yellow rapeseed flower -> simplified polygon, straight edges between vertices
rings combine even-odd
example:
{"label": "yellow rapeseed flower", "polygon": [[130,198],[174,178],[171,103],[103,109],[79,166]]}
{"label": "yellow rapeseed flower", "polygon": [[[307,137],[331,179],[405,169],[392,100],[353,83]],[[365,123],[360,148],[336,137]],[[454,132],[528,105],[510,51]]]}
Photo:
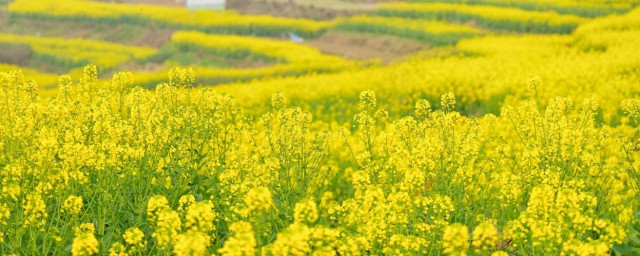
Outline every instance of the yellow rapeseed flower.
{"label": "yellow rapeseed flower", "polygon": [[487,222],[483,222],[474,229],[472,233],[472,244],[476,251],[475,253],[486,252],[497,244],[498,240],[498,230],[491,223]]}
{"label": "yellow rapeseed flower", "polygon": [[255,251],[257,244],[251,224],[247,222],[237,222],[230,224],[229,230],[234,234],[226,240],[222,248],[221,247],[217,252],[224,256],[252,256],[256,254]]}
{"label": "yellow rapeseed flower", "polygon": [[73,241],[71,249],[71,253],[75,256],[94,255],[99,252],[99,243],[94,234],[95,228],[92,223],[84,223],[76,229],[76,235]]}
{"label": "yellow rapeseed flower", "polygon": [[210,237],[202,232],[194,231],[187,231],[186,233],[178,235],[176,238],[175,244],[173,249],[173,253],[177,256],[202,256],[207,255],[207,249],[210,243]]}
{"label": "yellow rapeseed flower", "polygon": [[182,213],[186,212],[186,211],[190,205],[196,202],[196,200],[194,196],[192,195],[183,195],[185,196],[181,196],[179,200],[178,212]]}
{"label": "yellow rapeseed flower", "polygon": [[261,212],[265,212],[272,208],[274,205],[271,191],[265,187],[256,187],[258,188],[253,188],[248,191],[245,197],[244,201],[246,205],[246,212],[245,214],[249,215],[255,212],[259,213]]}
{"label": "yellow rapeseed flower", "polygon": [[209,201],[204,201],[202,202],[198,202],[193,204],[188,208],[185,219],[185,228],[195,231],[206,233],[211,232],[214,228],[214,222],[216,215],[213,209],[213,204]]}
{"label": "yellow rapeseed flower", "polygon": [[127,244],[130,245],[138,247],[144,247],[144,243],[143,241],[144,237],[144,233],[138,228],[137,227],[133,227],[126,230],[123,236],[124,239]]}
{"label": "yellow rapeseed flower", "polygon": [[285,256],[289,255],[294,256],[302,256],[311,253],[311,248],[309,244],[311,236],[311,231],[306,225],[302,224],[292,224],[285,230],[279,233],[278,234],[273,244],[271,245],[270,250],[271,254],[275,256]]}
{"label": "yellow rapeseed flower", "polygon": [[83,201],[82,197],[78,196],[70,195],[64,202],[61,209],[62,212],[68,214],[72,216],[77,215],[79,214],[81,210],[83,205]]}
{"label": "yellow rapeseed flower", "polygon": [[318,212],[317,208],[316,203],[310,200],[308,200],[301,202],[295,204],[294,211],[294,221],[297,223],[311,224],[315,223],[318,218]]}
{"label": "yellow rapeseed flower", "polygon": [[25,226],[35,225],[37,227],[41,228],[45,225],[47,216],[46,207],[45,202],[39,194],[32,193],[32,194],[27,195],[25,204],[23,204],[24,214],[26,216],[26,220],[24,222]]}
{"label": "yellow rapeseed flower", "polygon": [[277,92],[273,94],[272,93],[271,101],[272,107],[274,110],[278,110],[283,108],[286,107],[286,98],[282,93],[278,92]]}
{"label": "yellow rapeseed flower", "polygon": [[467,251],[469,248],[469,241],[470,237],[468,229],[465,225],[457,223],[447,226],[442,237],[443,254],[451,255],[463,256],[467,255]]}
{"label": "yellow rapeseed flower", "polygon": [[119,242],[113,243],[109,250],[109,256],[127,256],[130,254],[128,254],[125,246],[121,243]]}
{"label": "yellow rapeseed flower", "polygon": [[149,221],[153,224],[155,224],[159,213],[170,207],[166,198],[162,196],[154,196],[149,199],[149,200],[147,204],[147,217]]}
{"label": "yellow rapeseed flower", "polygon": [[157,220],[156,229],[152,236],[157,239],[158,245],[162,248],[166,248],[170,246],[174,242],[177,237],[182,225],[180,218],[177,212],[169,208],[160,211],[157,215]]}

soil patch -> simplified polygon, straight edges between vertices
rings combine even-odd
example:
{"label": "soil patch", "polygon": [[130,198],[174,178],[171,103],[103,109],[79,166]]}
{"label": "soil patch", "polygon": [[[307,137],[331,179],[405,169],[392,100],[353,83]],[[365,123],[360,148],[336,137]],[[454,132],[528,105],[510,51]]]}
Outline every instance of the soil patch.
{"label": "soil patch", "polygon": [[27,65],[32,54],[31,47],[24,45],[20,45],[4,44],[0,43],[0,47],[3,51],[0,51],[0,63],[4,63],[16,65],[23,66]]}
{"label": "soil patch", "polygon": [[381,36],[363,33],[341,32],[335,32],[331,31],[326,33],[319,38],[305,43],[310,46],[315,47],[326,53],[338,55],[348,59],[379,59],[384,63],[388,63],[402,59],[407,55],[427,50],[429,47],[421,42],[408,39],[390,36]]}
{"label": "soil patch", "polygon": [[342,16],[350,16],[359,13],[358,11],[350,10],[339,10],[313,5],[299,4],[293,1],[288,2],[274,1],[248,0],[235,0],[228,2],[227,8],[234,10],[242,14],[265,14],[277,17],[281,17],[302,18],[320,20],[330,20]]}

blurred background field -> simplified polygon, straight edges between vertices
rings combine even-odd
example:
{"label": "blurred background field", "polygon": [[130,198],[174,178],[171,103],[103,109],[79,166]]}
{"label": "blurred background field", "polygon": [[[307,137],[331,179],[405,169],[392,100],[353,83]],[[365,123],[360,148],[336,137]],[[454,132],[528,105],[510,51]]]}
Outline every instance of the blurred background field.
{"label": "blurred background field", "polygon": [[[606,94],[603,99],[631,96],[638,91],[627,83],[636,83],[635,73],[627,71],[635,68],[637,58],[627,57],[625,66],[606,64],[624,54],[636,56],[637,51],[623,52],[635,47],[638,1],[520,1],[504,0],[440,1],[418,0],[403,1],[345,0],[312,1],[308,0],[227,0],[224,11],[189,11],[182,0],[125,0],[119,1],[71,0],[3,1],[0,23],[0,45],[5,49],[0,55],[4,71],[17,65],[42,75],[36,78],[44,94],[55,94],[55,75],[69,73],[77,76],[84,65],[91,63],[98,64],[101,78],[107,81],[115,71],[128,70],[138,74],[136,84],[150,89],[167,77],[168,70],[175,66],[193,66],[199,86],[215,86],[241,98],[266,97],[275,90],[291,91],[292,100],[299,100],[312,109],[317,105],[330,105],[326,96],[348,93],[355,96],[357,90],[382,86],[376,81],[353,81],[361,74],[374,73],[390,87],[397,88],[396,81],[404,86],[385,95],[394,109],[407,109],[401,102],[411,102],[406,97],[438,98],[444,91],[452,90],[461,97],[461,107],[477,114],[496,113],[503,103],[523,96],[519,85],[521,78],[535,73],[557,85],[548,95],[581,89],[580,95],[606,90],[620,90],[619,94]],[[175,35],[189,30],[210,35],[202,41],[214,41],[234,34],[239,43],[210,45],[176,40]],[[616,113],[608,112],[600,117],[607,123],[620,122]],[[295,60],[283,55],[273,55],[272,49],[284,49],[283,54],[300,57]],[[242,88],[257,88],[265,93],[244,93]],[[298,95],[298,87],[306,87],[304,95]],[[600,74],[604,68],[616,70]],[[329,85],[317,84],[330,79]],[[508,75],[499,68],[508,68]]]}

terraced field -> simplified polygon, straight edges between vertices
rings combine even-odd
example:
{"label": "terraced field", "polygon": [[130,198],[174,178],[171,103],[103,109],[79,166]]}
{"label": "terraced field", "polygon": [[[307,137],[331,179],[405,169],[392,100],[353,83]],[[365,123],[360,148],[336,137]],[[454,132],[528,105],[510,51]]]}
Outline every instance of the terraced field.
{"label": "terraced field", "polygon": [[301,0],[229,0],[229,11],[190,11],[177,1],[126,0],[120,1],[74,0],[0,0],[0,167],[0,255],[572,255],[640,255],[640,1],[506,0],[313,1]]}

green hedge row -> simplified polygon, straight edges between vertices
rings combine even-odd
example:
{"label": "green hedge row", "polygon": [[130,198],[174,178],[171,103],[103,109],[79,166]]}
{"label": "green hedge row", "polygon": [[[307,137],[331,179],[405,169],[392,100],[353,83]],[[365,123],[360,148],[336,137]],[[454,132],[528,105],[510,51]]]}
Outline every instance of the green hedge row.
{"label": "green hedge row", "polygon": [[455,44],[457,42],[462,39],[476,36],[478,34],[472,33],[430,33],[426,31],[422,31],[408,28],[364,23],[352,22],[346,22],[338,25],[336,28],[340,30],[360,32],[365,32],[377,34],[390,35],[413,39],[417,40],[436,46]]}
{"label": "green hedge row", "polygon": [[613,6],[612,5],[603,7],[602,8],[595,6],[590,7],[586,6],[565,6],[547,3],[539,3],[516,1],[498,1],[476,0],[411,0],[408,2],[423,3],[454,3],[476,5],[487,5],[503,7],[511,7],[534,11],[553,11],[560,14],[571,14],[583,17],[593,18],[594,17],[604,16],[615,13],[623,13],[628,11],[631,9]]}
{"label": "green hedge row", "polygon": [[326,29],[319,30],[315,32],[310,32],[290,26],[284,26],[253,24],[246,26],[242,25],[222,26],[206,26],[178,24],[136,16],[125,15],[116,17],[108,17],[68,16],[54,16],[45,14],[27,13],[10,13],[10,19],[17,19],[21,18],[32,19],[38,19],[48,21],[54,20],[68,22],[87,22],[94,23],[98,22],[112,25],[131,24],[147,26],[156,26],[164,28],[179,30],[193,30],[207,33],[218,34],[249,35],[267,37],[280,37],[285,35],[290,32],[293,32],[307,38],[315,38],[324,33]]}
{"label": "green hedge row", "polygon": [[454,11],[435,11],[413,10],[402,10],[384,9],[385,8],[377,10],[378,15],[390,17],[398,17],[422,19],[442,20],[446,21],[463,23],[468,22],[475,22],[478,26],[492,30],[527,33],[555,33],[566,34],[571,33],[574,29],[578,27],[579,23],[561,24],[551,24],[548,22],[537,22],[529,20],[525,21],[511,20],[502,20],[490,19],[479,15],[473,14],[462,13]]}

